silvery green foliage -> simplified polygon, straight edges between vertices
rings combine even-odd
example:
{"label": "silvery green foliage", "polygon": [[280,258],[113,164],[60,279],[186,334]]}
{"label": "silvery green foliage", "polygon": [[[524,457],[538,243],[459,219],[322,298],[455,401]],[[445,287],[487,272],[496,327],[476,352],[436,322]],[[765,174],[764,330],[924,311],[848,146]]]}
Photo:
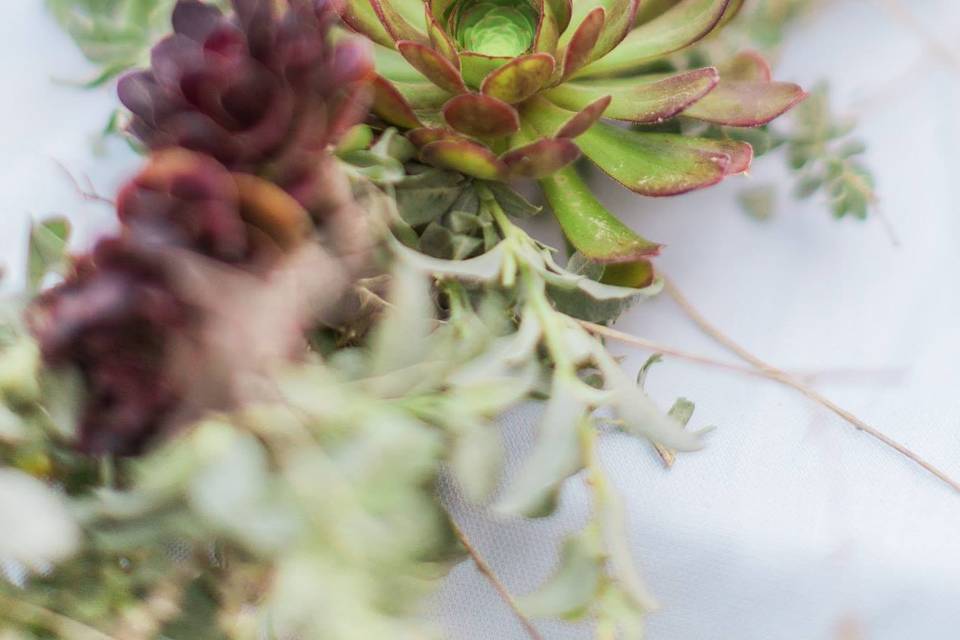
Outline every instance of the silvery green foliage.
{"label": "silvery green foliage", "polygon": [[[0,530],[0,551],[23,566],[56,561],[51,571],[27,576],[22,586],[0,586],[0,621],[28,638],[78,637],[255,638],[355,639],[440,637],[415,612],[458,553],[434,489],[438,474],[447,468],[469,498],[508,518],[549,514],[562,484],[572,476],[586,472],[593,497],[593,518],[566,545],[556,577],[522,601],[531,616],[597,619],[599,628],[639,638],[643,612],[653,605],[628,551],[621,503],[607,482],[594,452],[598,425],[614,418],[621,428],[679,450],[697,449],[700,438],[655,407],[600,343],[573,318],[556,310],[549,295],[558,288],[598,302],[627,300],[654,292],[609,286],[558,266],[550,251],[511,223],[500,202],[510,197],[477,184],[478,214],[488,215],[500,240],[488,251],[466,261],[429,257],[393,239],[394,267],[387,304],[368,337],[356,346],[335,350],[330,357],[291,365],[276,379],[274,394],[235,413],[209,417],[140,459],[94,462],[71,453],[71,382],[39,369],[36,347],[14,324],[7,327],[0,353],[0,453],[8,469],[0,474],[0,501],[5,480],[31,487],[44,510],[19,509],[19,527]],[[516,480],[495,496],[503,454],[495,419],[509,408],[544,394],[548,396],[536,446]],[[22,533],[40,525],[50,534],[24,543]]]}
{"label": "silvery green foliage", "polygon": [[105,83],[130,68],[143,65],[149,61],[149,51],[151,46],[170,30],[170,15],[176,0],[46,0],[46,4],[53,15],[74,40],[84,55],[99,68],[98,74],[87,82],[90,87]]}

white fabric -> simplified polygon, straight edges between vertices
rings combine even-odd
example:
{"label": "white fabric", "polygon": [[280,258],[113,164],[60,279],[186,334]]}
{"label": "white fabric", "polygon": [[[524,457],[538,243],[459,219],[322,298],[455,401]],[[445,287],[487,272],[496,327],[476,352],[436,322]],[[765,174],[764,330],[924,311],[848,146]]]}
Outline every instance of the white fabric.
{"label": "white fabric", "polygon": [[[833,81],[835,102],[860,116],[884,209],[902,244],[893,248],[880,221],[833,221],[819,203],[796,204],[784,194],[775,219],[763,224],[747,218],[733,202],[745,179],[733,180],[714,189],[671,200],[640,200],[612,185],[605,191],[606,202],[646,236],[668,244],[660,264],[710,319],[761,356],[786,369],[811,372],[854,368],[865,373],[822,375],[817,384],[827,395],[960,478],[960,404],[956,403],[960,346],[960,203],[955,177],[960,175],[960,71],[885,12],[885,0],[836,1],[802,29],[786,48],[777,76],[809,84],[825,75]],[[791,391],[765,381],[671,360],[653,369],[648,388],[664,406],[681,394],[697,402],[693,426],[717,425],[705,451],[680,457],[672,471],[664,471],[646,443],[611,435],[602,446],[603,458],[628,506],[632,545],[663,608],[649,619],[649,638],[656,640],[954,639],[960,631],[960,496],[912,464]],[[59,160],[79,176],[87,173],[100,191],[109,195],[136,164],[117,144],[102,158],[93,157],[88,141],[115,102],[110,94],[84,92],[50,83],[50,78],[75,79],[89,70],[35,2],[19,0],[8,5],[0,31],[0,68],[5,88],[0,105],[0,257],[18,272],[27,216],[69,211],[88,237],[111,222],[109,209],[82,202],[53,160]],[[572,481],[556,517],[533,523],[495,523],[466,510],[459,514],[468,533],[511,589],[523,594],[549,573],[560,537],[582,523],[590,506],[580,481]],[[524,634],[473,567],[460,565],[437,599],[452,640],[523,640]],[[670,300],[663,298],[632,310],[618,327],[667,344],[730,359],[691,325]],[[956,0],[902,2],[946,43],[957,43],[960,15]],[[537,411],[529,407],[512,415],[506,430],[519,458],[529,443]],[[588,639],[587,626],[537,623],[548,640]],[[782,157],[758,160],[752,182],[783,179]],[[624,350],[630,367],[638,367],[646,355]]]}

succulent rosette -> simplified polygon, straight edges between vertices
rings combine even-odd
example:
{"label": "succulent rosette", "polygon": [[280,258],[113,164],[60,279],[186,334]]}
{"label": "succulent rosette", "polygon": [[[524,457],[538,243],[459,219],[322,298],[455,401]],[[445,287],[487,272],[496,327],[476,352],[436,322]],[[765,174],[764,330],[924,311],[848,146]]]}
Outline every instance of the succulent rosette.
{"label": "succulent rosette", "polygon": [[131,72],[121,79],[118,88],[121,101],[134,114],[128,130],[151,150],[181,147],[212,156],[232,170],[255,172],[282,186],[309,208],[318,188],[318,159],[368,114],[371,97],[372,60],[368,43],[357,37],[342,37],[335,41],[330,31],[338,16],[324,0],[294,0],[282,11],[274,0],[232,0],[233,11],[226,14],[213,5],[195,0],[178,0],[172,15],[173,33],[152,48],[150,69]]}
{"label": "succulent rosette", "polygon": [[754,152],[746,142],[624,128],[604,120],[650,126],[678,116],[719,125],[750,127],[762,125],[782,114],[806,95],[798,85],[772,81],[768,65],[755,53],[740,54],[724,66],[677,70],[670,57],[700,42],[731,19],[740,8],[741,0],[687,0],[653,3],[641,13],[639,0],[376,0],[349,0],[341,11],[346,23],[378,44],[375,113],[386,122],[407,129],[424,162],[486,180],[537,178],[569,240],[588,259],[607,263],[632,262],[655,253],[659,246],[636,235],[601,206],[570,165],[582,155],[624,186],[646,196],[670,196],[711,185],[749,168]]}

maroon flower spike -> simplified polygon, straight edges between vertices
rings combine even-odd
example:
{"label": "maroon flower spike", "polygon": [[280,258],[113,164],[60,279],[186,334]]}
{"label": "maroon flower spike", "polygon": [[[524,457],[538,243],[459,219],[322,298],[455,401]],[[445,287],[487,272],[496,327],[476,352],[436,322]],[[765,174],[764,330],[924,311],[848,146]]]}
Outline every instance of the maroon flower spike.
{"label": "maroon flower spike", "polygon": [[211,155],[232,170],[266,173],[282,187],[309,182],[311,160],[337,143],[344,133],[364,118],[372,98],[373,63],[367,44],[352,38],[340,38],[335,45],[328,36],[336,14],[327,2],[294,1],[289,9],[278,15],[274,0],[233,0],[234,13],[226,15],[211,5],[195,0],[179,0],[173,12],[173,34],[154,46],[150,69],[133,72],[120,79],[119,98],[134,115],[129,130],[152,150],[178,146]]}
{"label": "maroon flower spike", "polygon": [[168,336],[191,323],[191,310],[170,288],[164,269],[151,254],[127,239],[106,239],[97,244],[92,254],[79,261],[76,274],[64,283],[42,295],[29,309],[28,321],[47,362],[52,365],[73,364],[80,373],[86,386],[86,402],[80,422],[78,449],[91,454],[114,453],[128,456],[138,453],[163,430],[180,399],[175,383],[164,376]]}

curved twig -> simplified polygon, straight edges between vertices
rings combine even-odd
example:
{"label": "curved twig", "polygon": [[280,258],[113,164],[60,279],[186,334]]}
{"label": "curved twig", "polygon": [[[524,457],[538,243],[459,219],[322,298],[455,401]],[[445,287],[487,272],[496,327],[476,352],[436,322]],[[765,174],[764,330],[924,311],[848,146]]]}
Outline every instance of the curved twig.
{"label": "curved twig", "polygon": [[868,424],[849,411],[841,407],[812,388],[783,371],[765,362],[747,350],[721,331],[711,323],[695,308],[670,279],[664,276],[665,290],[684,312],[701,330],[740,358],[771,378],[798,391],[808,398],[831,411],[859,430],[874,438],[906,457],[937,478],[960,494],[960,483],[907,447]]}
{"label": "curved twig", "polygon": [[450,525],[455,535],[471,557],[480,573],[489,581],[500,597],[509,607],[531,640],[545,640],[529,619],[522,611],[514,598],[506,587],[500,580],[490,566],[451,516],[449,519]]}

